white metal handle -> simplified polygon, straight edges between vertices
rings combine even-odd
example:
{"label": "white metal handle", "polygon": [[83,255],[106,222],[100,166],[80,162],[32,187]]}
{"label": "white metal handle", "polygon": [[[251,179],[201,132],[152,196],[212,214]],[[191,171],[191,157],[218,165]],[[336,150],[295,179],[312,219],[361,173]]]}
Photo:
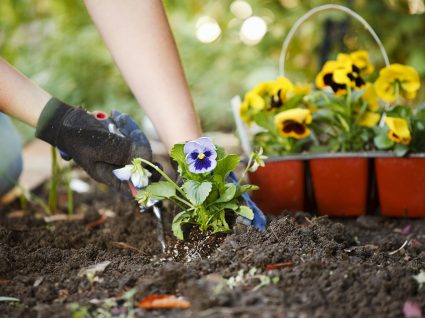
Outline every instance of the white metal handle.
{"label": "white metal handle", "polygon": [[279,69],[280,75],[285,76],[285,64],[287,53],[288,48],[291,41],[295,33],[301,25],[303,23],[313,15],[319,12],[329,10],[333,10],[342,11],[350,15],[359,21],[367,29],[374,39],[378,45],[384,60],[386,66],[389,66],[389,61],[388,56],[383,45],[381,41],[373,29],[366,20],[354,11],[344,6],[339,5],[335,4],[327,4],[312,9],[299,18],[294,24],[288,33],[282,45],[282,49],[279,62]]}

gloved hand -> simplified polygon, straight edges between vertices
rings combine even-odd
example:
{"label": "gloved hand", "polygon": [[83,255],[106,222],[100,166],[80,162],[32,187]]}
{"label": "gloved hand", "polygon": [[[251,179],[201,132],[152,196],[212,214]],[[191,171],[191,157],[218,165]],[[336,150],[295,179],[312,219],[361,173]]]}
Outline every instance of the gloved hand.
{"label": "gloved hand", "polygon": [[128,193],[128,183],[122,182],[113,175],[112,170],[122,167],[130,163],[133,158],[139,157],[152,161],[152,151],[148,141],[135,122],[127,115],[116,112],[112,113],[112,118],[116,124],[116,128],[120,131],[122,135],[112,133],[99,121],[82,108],[70,106],[53,97],[46,105],[41,114],[36,129],[36,137],[41,139],[60,149],[67,154],[91,176],[98,181],[114,187]]}

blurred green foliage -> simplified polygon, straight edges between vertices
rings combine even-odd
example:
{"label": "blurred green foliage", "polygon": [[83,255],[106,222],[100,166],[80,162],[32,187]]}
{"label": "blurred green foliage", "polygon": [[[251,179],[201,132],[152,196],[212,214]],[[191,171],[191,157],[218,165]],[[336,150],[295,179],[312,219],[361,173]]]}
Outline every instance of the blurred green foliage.
{"label": "blurred green foliage", "polygon": [[[319,0],[246,0],[252,7],[253,15],[263,17],[269,30],[258,45],[247,45],[240,41],[240,29],[244,20],[236,17],[229,8],[233,0],[192,0],[180,1],[166,0],[165,4],[198,112],[205,130],[232,130],[234,125],[230,109],[230,99],[235,95],[242,94],[259,81],[271,79],[278,75],[278,62],[283,39],[296,20],[309,9],[328,2]],[[69,103],[83,105],[91,109],[102,109],[108,111],[115,108],[129,113],[139,121],[143,115],[131,93],[123,80],[89,17],[82,1],[66,0],[59,1],[39,0],[1,0],[0,5],[0,55],[52,94]],[[425,30],[425,16],[423,12],[424,0],[331,1],[351,7],[369,22],[381,39],[388,53],[391,62],[406,63],[418,69],[425,87],[425,42],[423,38]],[[372,38],[359,23],[338,12],[316,14],[304,24],[294,38],[286,63],[286,74],[294,81],[312,81],[320,66],[320,59],[324,57],[323,44],[325,36],[324,27],[326,20],[348,24],[347,31],[343,38],[338,38],[337,30],[332,31],[329,38],[332,44],[328,53],[331,59],[336,52],[359,49],[367,49],[378,66],[383,64],[379,51]],[[209,16],[217,21],[221,29],[221,35],[216,41],[207,44],[199,41],[196,36],[196,23],[201,16]],[[423,88],[419,98],[424,98]]]}

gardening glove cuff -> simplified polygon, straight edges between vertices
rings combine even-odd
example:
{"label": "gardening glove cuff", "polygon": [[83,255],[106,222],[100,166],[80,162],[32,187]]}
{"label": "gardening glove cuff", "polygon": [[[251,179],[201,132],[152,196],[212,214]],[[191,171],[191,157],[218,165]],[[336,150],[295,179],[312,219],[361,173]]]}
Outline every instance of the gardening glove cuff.
{"label": "gardening glove cuff", "polygon": [[53,146],[57,147],[57,141],[60,131],[63,120],[69,112],[76,108],[66,104],[59,100],[55,98],[51,98],[48,102],[44,108],[41,113],[36,127],[35,136],[40,139],[45,141]]}

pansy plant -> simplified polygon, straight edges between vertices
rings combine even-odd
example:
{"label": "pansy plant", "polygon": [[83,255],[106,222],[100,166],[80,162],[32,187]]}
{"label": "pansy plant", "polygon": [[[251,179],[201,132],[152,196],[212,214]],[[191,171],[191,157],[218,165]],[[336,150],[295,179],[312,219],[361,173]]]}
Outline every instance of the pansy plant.
{"label": "pansy plant", "polygon": [[392,64],[380,70],[379,76],[375,82],[375,89],[379,98],[385,102],[389,103],[384,113],[383,121],[384,125],[375,129],[376,133],[375,144],[378,149],[385,150],[394,150],[397,156],[402,156],[409,152],[420,152],[425,150],[425,105],[423,104],[415,108],[411,107],[410,101],[414,99],[420,87],[420,83],[419,76],[415,69],[409,66],[398,64]]}
{"label": "pansy plant", "polygon": [[316,77],[316,86],[319,90],[312,93],[306,98],[309,102],[317,107],[317,111],[313,113],[312,130],[315,137],[315,143],[309,150],[314,151],[357,151],[373,149],[373,129],[379,122],[381,116],[375,87],[372,83],[367,81],[367,77],[373,72],[374,66],[370,63],[367,51],[357,51],[349,54],[338,53],[336,60],[327,61]]}
{"label": "pansy plant", "polygon": [[[201,231],[224,232],[230,231],[228,220],[229,214],[233,213],[247,220],[257,228],[263,230],[266,224],[255,222],[263,217],[254,214],[262,214],[258,209],[254,211],[248,206],[242,205],[240,201],[243,195],[252,190],[258,189],[255,185],[241,184],[247,171],[259,165],[264,165],[262,154],[253,153],[246,168],[237,182],[232,181],[229,176],[239,163],[240,159],[238,155],[228,154],[222,148],[215,145],[210,138],[204,137],[181,144],[176,144],[171,151],[171,157],[177,164],[177,171],[180,176],[180,182],[177,183],[171,179],[155,164],[140,158],[135,160],[155,170],[162,176],[163,180],[146,185],[138,191],[136,198],[140,205],[145,206],[150,199],[159,200],[167,199],[173,202],[179,207],[180,211],[173,219],[172,230],[177,239],[183,239],[182,225],[191,224],[199,227]],[[134,173],[141,170],[133,167],[125,167],[121,170],[114,172],[117,177],[124,177],[125,180],[132,179]],[[131,172],[130,177],[127,172]]]}
{"label": "pansy plant", "polygon": [[265,154],[270,155],[280,155],[301,152],[306,144],[309,142],[310,131],[308,127],[311,122],[311,112],[303,101],[303,97],[310,92],[310,87],[307,85],[293,84],[290,80],[284,77],[279,77],[275,80],[260,83],[247,93],[240,107],[240,116],[246,125],[250,127],[255,124],[259,132],[254,135],[253,140],[255,147],[264,149]]}

